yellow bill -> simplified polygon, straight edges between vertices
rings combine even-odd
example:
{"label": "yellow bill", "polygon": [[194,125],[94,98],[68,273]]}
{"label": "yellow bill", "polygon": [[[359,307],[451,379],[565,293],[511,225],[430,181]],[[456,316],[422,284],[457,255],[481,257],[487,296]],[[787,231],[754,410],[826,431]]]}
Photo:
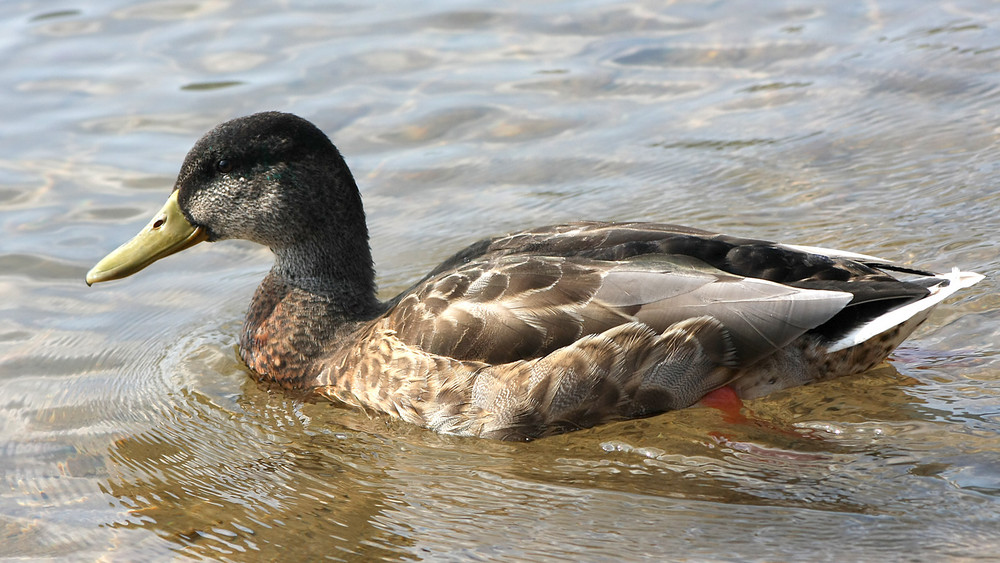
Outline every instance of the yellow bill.
{"label": "yellow bill", "polygon": [[123,278],[133,274],[160,259],[207,240],[208,234],[203,228],[192,225],[181,212],[177,199],[179,192],[175,190],[157,215],[133,238],[109,254],[91,269],[86,276],[87,285]]}

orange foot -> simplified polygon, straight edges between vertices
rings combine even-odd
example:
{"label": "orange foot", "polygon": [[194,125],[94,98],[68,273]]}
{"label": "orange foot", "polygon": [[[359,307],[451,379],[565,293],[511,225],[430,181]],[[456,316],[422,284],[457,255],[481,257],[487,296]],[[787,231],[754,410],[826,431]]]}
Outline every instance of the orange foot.
{"label": "orange foot", "polygon": [[[760,419],[751,411],[747,410],[747,415],[743,415],[743,405],[742,401],[735,391],[730,386],[725,386],[709,393],[700,400],[698,405],[713,408],[721,411],[723,422],[730,424],[740,424],[762,429],[769,432],[800,438],[815,439],[810,431],[802,431],[792,428],[783,427],[769,421]],[[721,432],[708,432],[711,436],[724,441],[729,441]]]}
{"label": "orange foot", "polygon": [[751,421],[742,413],[743,404],[742,401],[734,390],[730,386],[725,386],[710,392],[699,401],[700,405],[716,409],[722,412],[724,422],[735,424],[746,424]]}

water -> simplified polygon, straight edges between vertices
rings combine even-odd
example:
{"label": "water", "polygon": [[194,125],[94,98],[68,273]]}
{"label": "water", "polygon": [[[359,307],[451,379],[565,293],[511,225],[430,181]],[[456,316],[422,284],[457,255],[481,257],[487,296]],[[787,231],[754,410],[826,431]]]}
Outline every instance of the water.
{"label": "water", "polygon": [[[0,473],[0,555],[144,560],[165,558],[284,559],[777,560],[994,558],[1000,547],[1000,362],[997,356],[1000,123],[1000,9],[987,0],[826,2],[480,2],[393,3],[106,1],[100,6],[27,0],[0,4]],[[581,218],[668,221],[738,234],[856,250],[931,268],[961,266],[989,277],[949,301],[885,365],[865,374],[752,401],[753,424],[727,423],[717,411],[697,408],[518,445],[448,437],[261,387],[249,379],[233,348],[248,298],[270,263],[267,251],[239,242],[202,245],[120,282],[87,289],[82,276],[96,260],[137,231],[165,199],[183,156],[200,134],[225,119],[265,109],[292,111],[316,121],[340,146],[363,188],[383,294],[392,296],[459,247],[487,234]]]}

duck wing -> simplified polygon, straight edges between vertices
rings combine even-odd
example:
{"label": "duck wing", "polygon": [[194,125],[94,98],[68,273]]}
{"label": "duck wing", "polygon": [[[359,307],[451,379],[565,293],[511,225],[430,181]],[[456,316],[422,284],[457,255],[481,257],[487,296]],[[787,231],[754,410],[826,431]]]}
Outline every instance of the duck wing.
{"label": "duck wing", "polygon": [[640,254],[618,260],[599,260],[577,255],[563,256],[493,253],[432,277],[400,298],[384,320],[400,340],[434,354],[457,359],[498,363],[537,358],[576,341],[626,323],[640,322],[660,333],[679,321],[707,316],[718,320],[723,328],[718,347],[734,350],[727,362],[742,366],[759,360],[836,315],[853,297],[847,292],[797,288],[765,280],[730,274],[691,257],[668,254]]}
{"label": "duck wing", "polygon": [[418,290],[433,279],[471,263],[517,255],[561,257],[616,262],[633,260],[640,256],[660,255],[692,258],[702,265],[701,272],[713,275],[729,274],[748,279],[757,279],[797,288],[849,293],[853,296],[847,307],[814,332],[833,342],[888,312],[927,298],[936,286],[950,284],[935,273],[915,269],[873,256],[825,248],[779,244],[764,240],[731,236],[677,225],[660,223],[629,223],[578,222],[537,228],[479,241],[452,256],[399,298]]}

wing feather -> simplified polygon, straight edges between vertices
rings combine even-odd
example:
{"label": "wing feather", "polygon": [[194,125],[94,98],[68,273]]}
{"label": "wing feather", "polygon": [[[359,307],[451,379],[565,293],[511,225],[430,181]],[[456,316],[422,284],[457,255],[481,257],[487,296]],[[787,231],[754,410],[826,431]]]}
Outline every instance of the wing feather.
{"label": "wing feather", "polygon": [[[532,256],[508,256],[471,262],[426,283],[402,299],[390,313],[387,326],[393,326],[400,340],[418,346],[431,353],[462,359],[499,363],[537,357],[575,341],[582,336],[585,325],[592,324],[594,316],[584,316],[582,312],[602,283],[603,271],[609,266],[592,260],[581,263],[558,257]],[[612,327],[622,321],[618,319],[613,323],[602,323]],[[448,306],[440,307],[443,300]]]}
{"label": "wing feather", "polygon": [[468,263],[429,282],[402,300],[392,313],[391,324],[401,340],[430,352],[458,359],[500,363],[540,357],[581,338],[629,322],[640,321],[660,333],[676,322],[707,316],[717,319],[732,338],[739,363],[752,363],[777,350],[805,332],[829,320],[851,301],[851,293],[798,288],[767,281],[730,274],[688,257],[648,255],[620,261],[595,260],[577,257],[506,255]]}
{"label": "wing feather", "polygon": [[[795,288],[764,280],[735,276],[706,267],[702,272],[631,270],[627,262],[607,274],[605,283],[595,297],[596,301],[614,306],[618,304],[635,304],[639,294],[644,302],[633,317],[658,331],[664,330],[673,323],[707,315],[720,321],[733,339],[739,362],[745,364],[753,363],[781,348],[807,331],[826,322],[843,309],[852,300],[852,294],[844,292]],[[618,283],[619,276],[626,281]]]}

